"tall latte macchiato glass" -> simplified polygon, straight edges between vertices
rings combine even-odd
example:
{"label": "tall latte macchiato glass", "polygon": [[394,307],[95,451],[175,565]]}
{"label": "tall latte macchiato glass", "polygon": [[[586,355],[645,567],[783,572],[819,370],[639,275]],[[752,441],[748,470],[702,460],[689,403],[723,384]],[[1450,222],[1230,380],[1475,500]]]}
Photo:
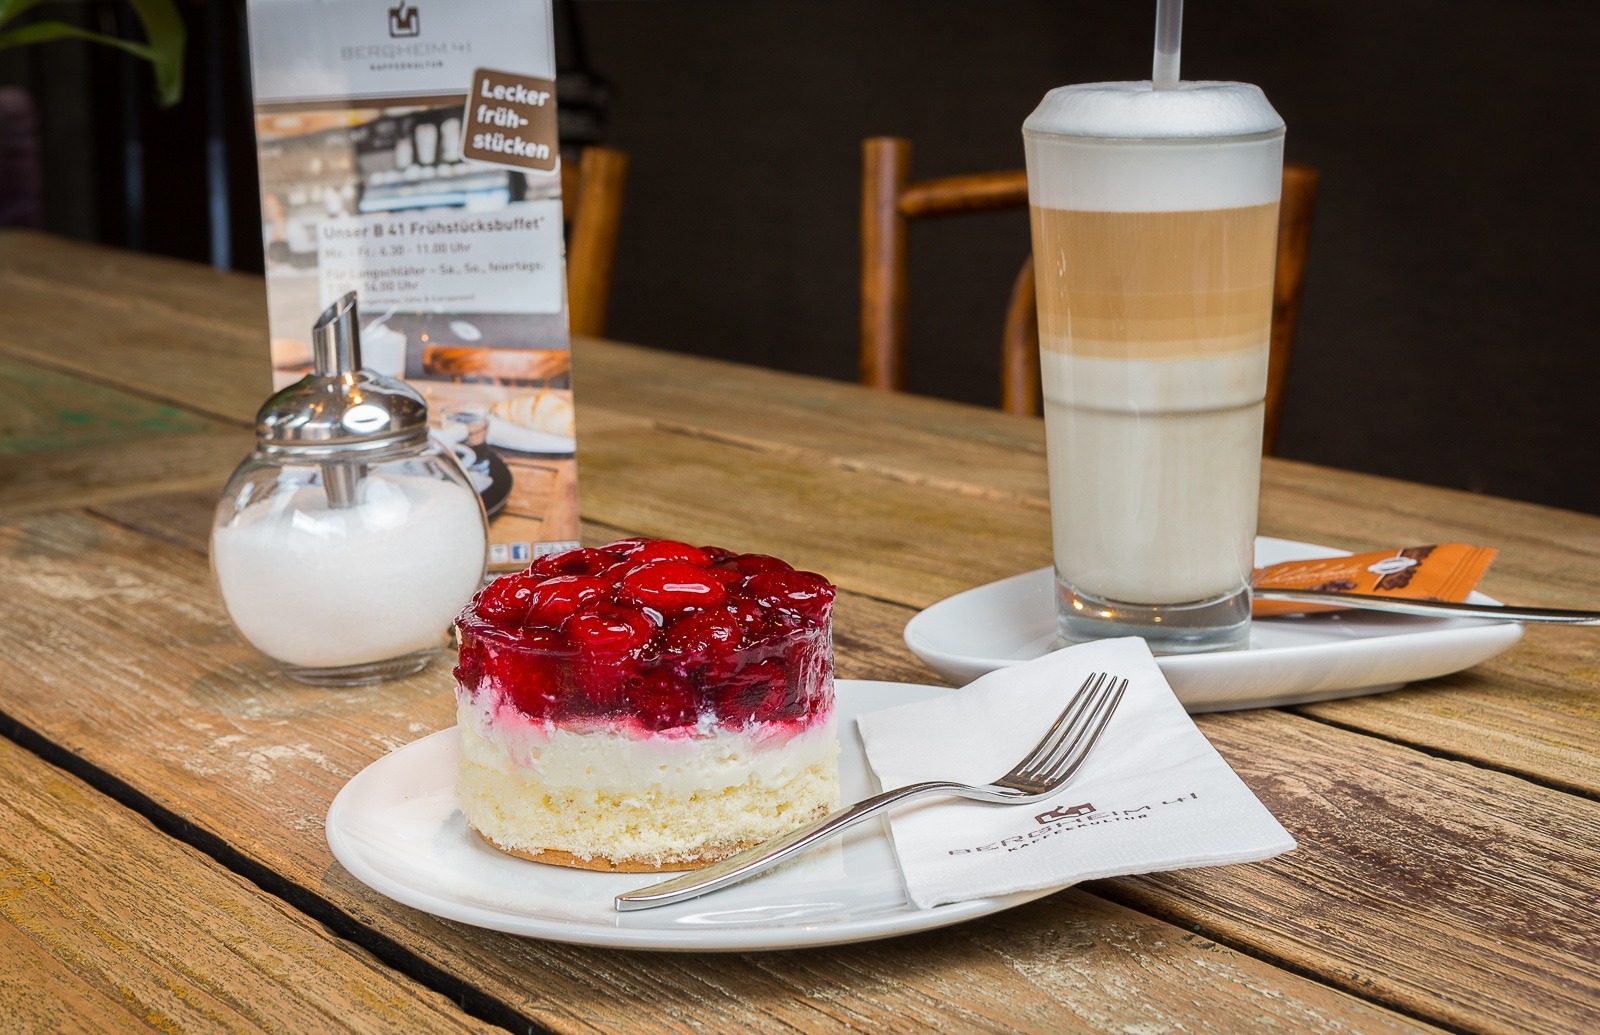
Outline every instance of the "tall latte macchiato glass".
{"label": "tall latte macchiato glass", "polygon": [[1157,654],[1242,648],[1247,641],[1285,124],[1257,87],[1234,83],[1182,83],[1164,90],[1145,82],[1074,85],[1051,91],[1024,125],[1036,277],[1060,637],[1068,643],[1108,636],[1143,635]]}

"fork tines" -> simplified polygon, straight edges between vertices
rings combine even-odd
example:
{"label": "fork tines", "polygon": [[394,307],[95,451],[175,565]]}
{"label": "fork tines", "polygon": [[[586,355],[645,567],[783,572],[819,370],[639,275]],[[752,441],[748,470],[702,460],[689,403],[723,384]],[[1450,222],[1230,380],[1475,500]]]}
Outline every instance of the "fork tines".
{"label": "fork tines", "polygon": [[1091,673],[1033,751],[1000,782],[1039,785],[1043,787],[1061,785],[1075,773],[1103,732],[1128,685],[1128,681],[1107,673]]}

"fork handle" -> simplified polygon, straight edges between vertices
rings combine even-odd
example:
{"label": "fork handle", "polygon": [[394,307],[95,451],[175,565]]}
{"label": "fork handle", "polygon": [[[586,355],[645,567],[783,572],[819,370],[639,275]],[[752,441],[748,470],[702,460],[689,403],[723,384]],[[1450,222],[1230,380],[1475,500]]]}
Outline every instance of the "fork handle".
{"label": "fork handle", "polygon": [[897,803],[932,794],[957,794],[968,789],[966,785],[943,781],[918,783],[882,792],[708,866],[642,889],[617,896],[614,907],[619,911],[635,911],[686,901],[741,882],[768,869]]}

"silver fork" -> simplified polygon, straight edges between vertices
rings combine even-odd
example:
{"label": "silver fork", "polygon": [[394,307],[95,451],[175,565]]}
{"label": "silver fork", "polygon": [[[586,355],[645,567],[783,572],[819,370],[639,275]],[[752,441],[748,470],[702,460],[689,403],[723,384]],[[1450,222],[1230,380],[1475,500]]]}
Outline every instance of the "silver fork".
{"label": "silver fork", "polygon": [[617,911],[641,910],[686,901],[741,882],[900,802],[929,795],[950,795],[990,804],[1019,804],[1039,801],[1057,791],[1076,773],[1104,731],[1127,688],[1127,681],[1105,673],[1090,674],[1038,744],[1008,773],[988,785],[971,785],[947,781],[922,782],[886,791],[709,866],[615,898]]}

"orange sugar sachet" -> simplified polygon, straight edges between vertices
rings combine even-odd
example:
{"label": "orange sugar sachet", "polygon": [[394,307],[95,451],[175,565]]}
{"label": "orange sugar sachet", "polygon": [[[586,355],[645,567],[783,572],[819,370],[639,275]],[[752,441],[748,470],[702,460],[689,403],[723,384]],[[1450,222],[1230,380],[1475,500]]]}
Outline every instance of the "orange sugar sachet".
{"label": "orange sugar sachet", "polygon": [[[1407,599],[1465,602],[1497,554],[1497,550],[1460,544],[1441,544],[1337,557],[1287,561],[1254,570],[1253,587],[1384,595]],[[1252,613],[1256,618],[1339,610],[1338,606],[1260,600],[1253,602]]]}

